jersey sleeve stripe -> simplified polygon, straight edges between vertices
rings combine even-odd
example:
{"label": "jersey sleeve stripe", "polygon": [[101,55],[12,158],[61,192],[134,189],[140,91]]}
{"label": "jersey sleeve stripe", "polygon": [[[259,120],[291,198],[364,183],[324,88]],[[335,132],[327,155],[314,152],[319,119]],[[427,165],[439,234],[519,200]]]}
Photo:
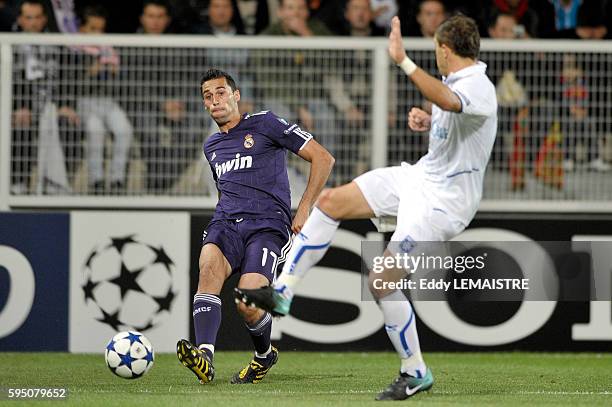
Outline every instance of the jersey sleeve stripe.
{"label": "jersey sleeve stripe", "polygon": [[299,149],[300,150],[302,150],[308,143],[313,137],[311,136],[308,138],[307,138]]}

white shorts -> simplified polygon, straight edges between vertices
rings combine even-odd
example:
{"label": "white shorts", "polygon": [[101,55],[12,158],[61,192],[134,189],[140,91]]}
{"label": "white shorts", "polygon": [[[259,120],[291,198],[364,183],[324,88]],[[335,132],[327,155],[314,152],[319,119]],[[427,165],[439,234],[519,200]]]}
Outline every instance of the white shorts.
{"label": "white shorts", "polygon": [[428,188],[419,169],[404,162],[401,166],[381,168],[370,171],[354,179],[374,213],[377,217],[384,216],[397,216],[397,226],[391,240],[397,242],[411,241],[418,242],[427,242],[448,241],[463,231],[466,226],[463,222],[450,216],[447,211],[439,201],[433,188]]}

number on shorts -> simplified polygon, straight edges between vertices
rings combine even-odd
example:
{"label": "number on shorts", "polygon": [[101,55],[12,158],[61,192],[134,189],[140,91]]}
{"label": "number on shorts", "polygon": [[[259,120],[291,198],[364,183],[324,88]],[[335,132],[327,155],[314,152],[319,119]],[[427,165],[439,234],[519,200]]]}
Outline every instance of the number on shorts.
{"label": "number on shorts", "polygon": [[262,268],[265,267],[266,263],[267,263],[268,255],[273,258],[272,271],[274,272],[276,268],[278,256],[277,254],[267,248],[262,248],[263,252],[261,263]]}

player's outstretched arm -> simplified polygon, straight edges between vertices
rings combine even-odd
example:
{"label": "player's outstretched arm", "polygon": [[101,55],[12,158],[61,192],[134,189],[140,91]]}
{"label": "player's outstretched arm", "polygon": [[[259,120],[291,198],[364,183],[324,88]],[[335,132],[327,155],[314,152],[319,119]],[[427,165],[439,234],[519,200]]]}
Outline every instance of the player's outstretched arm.
{"label": "player's outstretched arm", "polygon": [[321,145],[312,138],[299,152],[298,155],[305,160],[311,163],[309,177],[307,185],[300,202],[292,224],[292,229],[294,233],[299,233],[307,218],[311,209],[322,190],[330,174],[335,161],[332,155]]}
{"label": "player's outstretched arm", "polygon": [[459,97],[440,81],[415,65],[407,56],[403,44],[399,19],[396,15],[392,20],[392,27],[389,39],[389,53],[394,62],[402,68],[422,94],[427,99],[442,109],[447,111],[460,112],[462,107]]}

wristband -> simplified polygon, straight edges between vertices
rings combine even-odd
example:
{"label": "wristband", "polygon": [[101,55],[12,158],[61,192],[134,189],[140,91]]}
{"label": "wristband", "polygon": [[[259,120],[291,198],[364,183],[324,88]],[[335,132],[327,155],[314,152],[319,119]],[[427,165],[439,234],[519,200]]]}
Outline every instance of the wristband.
{"label": "wristband", "polygon": [[407,55],[398,66],[409,76],[413,74],[416,70],[417,66]]}

